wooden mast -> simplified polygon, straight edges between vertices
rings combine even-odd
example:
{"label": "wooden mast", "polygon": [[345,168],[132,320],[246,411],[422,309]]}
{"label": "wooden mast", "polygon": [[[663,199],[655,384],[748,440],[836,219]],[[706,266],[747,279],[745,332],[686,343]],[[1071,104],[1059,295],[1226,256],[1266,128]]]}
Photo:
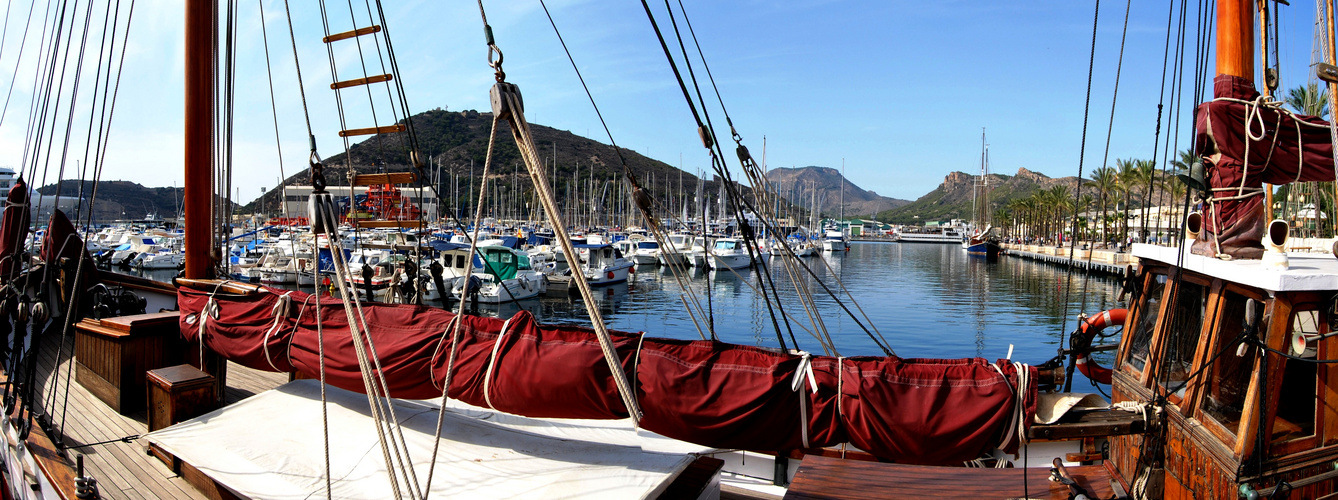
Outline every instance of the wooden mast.
{"label": "wooden mast", "polygon": [[1228,75],[1240,77],[1253,82],[1254,69],[1253,24],[1252,6],[1250,0],[1219,0],[1217,7],[1217,26],[1216,67],[1218,75]]}
{"label": "wooden mast", "polygon": [[214,105],[213,87],[214,75],[213,47],[217,25],[215,18],[218,0],[187,0],[185,6],[185,49],[184,164],[185,168],[184,213],[185,232],[184,245],[185,260],[184,277],[201,279],[213,277],[212,246],[212,173]]}

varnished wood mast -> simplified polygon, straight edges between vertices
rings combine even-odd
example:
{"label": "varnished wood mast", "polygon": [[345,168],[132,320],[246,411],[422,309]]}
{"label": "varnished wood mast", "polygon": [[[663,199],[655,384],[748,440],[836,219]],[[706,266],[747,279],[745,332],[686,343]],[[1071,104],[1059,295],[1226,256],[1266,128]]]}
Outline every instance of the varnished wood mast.
{"label": "varnished wood mast", "polygon": [[1217,7],[1217,34],[1216,57],[1217,74],[1237,76],[1253,81],[1254,72],[1253,17],[1251,0],[1219,0]]}
{"label": "varnished wood mast", "polygon": [[184,199],[184,252],[185,261],[184,276],[188,278],[210,278],[213,271],[212,212],[213,197],[212,156],[214,111],[213,106],[214,62],[212,58],[216,27],[217,0],[187,0],[185,7],[185,59],[184,154],[185,176]]}

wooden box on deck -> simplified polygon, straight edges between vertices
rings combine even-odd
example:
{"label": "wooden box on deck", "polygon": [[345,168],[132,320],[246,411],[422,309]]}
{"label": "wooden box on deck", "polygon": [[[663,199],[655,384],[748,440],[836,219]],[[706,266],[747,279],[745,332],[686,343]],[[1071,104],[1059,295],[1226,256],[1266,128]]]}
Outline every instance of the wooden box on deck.
{"label": "wooden box on deck", "polygon": [[217,399],[215,393],[214,377],[189,365],[180,365],[152,370],[146,375],[149,408],[148,415],[148,431],[152,432],[207,413],[217,408]]}
{"label": "wooden box on deck", "polygon": [[146,404],[144,391],[145,374],[148,370],[179,364],[184,344],[180,337],[177,312],[162,312],[100,319],[85,319],[76,324],[75,358],[76,362],[76,380],[96,397],[121,414],[130,414],[144,409]]}

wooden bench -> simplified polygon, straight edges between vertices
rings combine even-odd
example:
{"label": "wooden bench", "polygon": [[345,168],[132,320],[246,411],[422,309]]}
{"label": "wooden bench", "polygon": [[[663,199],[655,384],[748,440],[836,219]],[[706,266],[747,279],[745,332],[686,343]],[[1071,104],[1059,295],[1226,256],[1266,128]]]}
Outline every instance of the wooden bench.
{"label": "wooden bench", "polygon": [[149,370],[181,363],[184,342],[180,337],[177,312],[164,312],[100,319],[84,319],[76,325],[75,355],[76,361],[76,381],[96,397],[121,414],[126,415],[145,409],[145,373]]}

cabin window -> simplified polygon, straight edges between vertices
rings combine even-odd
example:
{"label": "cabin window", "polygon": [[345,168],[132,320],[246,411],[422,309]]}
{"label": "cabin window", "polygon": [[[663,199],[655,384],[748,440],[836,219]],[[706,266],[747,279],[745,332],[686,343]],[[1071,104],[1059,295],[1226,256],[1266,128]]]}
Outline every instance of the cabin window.
{"label": "cabin window", "polygon": [[1224,296],[1220,318],[1213,345],[1208,354],[1212,364],[1205,369],[1202,413],[1222,427],[1228,437],[1237,435],[1256,357],[1257,348],[1253,344],[1239,342],[1242,335],[1258,336],[1262,329],[1260,325],[1265,307],[1264,303],[1228,289]]}
{"label": "cabin window", "polygon": [[455,255],[455,263],[454,267],[458,269],[463,269],[466,267],[465,260],[465,255]]}
{"label": "cabin window", "polygon": [[1133,328],[1130,346],[1125,362],[1139,373],[1144,369],[1149,356],[1152,337],[1160,312],[1162,298],[1167,278],[1165,274],[1152,274],[1142,294],[1141,301],[1138,305],[1137,320]]}
{"label": "cabin window", "polygon": [[[1283,359],[1283,373],[1277,400],[1270,404],[1276,406],[1276,415],[1272,423],[1271,442],[1275,448],[1284,447],[1280,451],[1285,454],[1288,442],[1305,441],[1315,435],[1319,394],[1318,377],[1321,371],[1316,363],[1298,360]],[[1283,349],[1291,355],[1308,360],[1327,359],[1327,342],[1317,338],[1329,331],[1327,318],[1318,309],[1298,307],[1293,313],[1288,334]],[[1296,348],[1301,346],[1300,341],[1293,347],[1293,338],[1304,339],[1304,348],[1298,353]],[[1270,356],[1270,362],[1278,358]],[[1312,447],[1308,443],[1304,447]]]}
{"label": "cabin window", "polygon": [[1201,334],[1208,297],[1208,286],[1182,279],[1174,296],[1175,301],[1170,326],[1167,331],[1164,349],[1163,370],[1157,380],[1167,391],[1172,400],[1176,402],[1183,397],[1187,386],[1186,381],[1192,372],[1194,357]]}

